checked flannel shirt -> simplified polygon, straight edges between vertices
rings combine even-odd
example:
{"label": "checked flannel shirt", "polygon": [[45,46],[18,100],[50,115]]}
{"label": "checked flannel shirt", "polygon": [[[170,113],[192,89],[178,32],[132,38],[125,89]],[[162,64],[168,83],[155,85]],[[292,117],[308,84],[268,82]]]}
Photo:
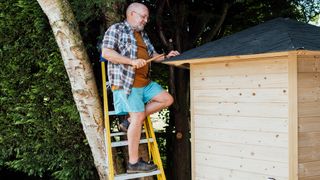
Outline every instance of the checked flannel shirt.
{"label": "checked flannel shirt", "polygon": [[[126,20],[123,22],[114,24],[106,31],[104,37],[102,47],[112,49],[118,52],[120,55],[125,56],[133,60],[137,60],[137,49],[136,40],[134,36],[134,32]],[[135,70],[131,65],[123,64],[118,64],[108,61],[108,71],[109,83],[112,85],[117,86],[124,89],[128,96],[131,92],[135,75]],[[150,40],[145,32],[140,33],[147,47],[148,52],[150,57],[155,53],[156,53],[154,48],[150,41]]]}

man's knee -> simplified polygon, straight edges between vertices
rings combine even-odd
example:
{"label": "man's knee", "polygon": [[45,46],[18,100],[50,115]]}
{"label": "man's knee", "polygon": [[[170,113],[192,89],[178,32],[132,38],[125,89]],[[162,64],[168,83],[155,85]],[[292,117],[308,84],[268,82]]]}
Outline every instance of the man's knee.
{"label": "man's knee", "polygon": [[171,106],[174,101],[174,99],[171,94],[167,93],[166,103],[165,101],[166,105],[167,108],[168,106],[169,108],[170,104]]}
{"label": "man's knee", "polygon": [[144,112],[141,112],[137,113],[130,113],[130,117],[131,121],[135,121],[141,124],[143,124],[144,121],[146,117]]}

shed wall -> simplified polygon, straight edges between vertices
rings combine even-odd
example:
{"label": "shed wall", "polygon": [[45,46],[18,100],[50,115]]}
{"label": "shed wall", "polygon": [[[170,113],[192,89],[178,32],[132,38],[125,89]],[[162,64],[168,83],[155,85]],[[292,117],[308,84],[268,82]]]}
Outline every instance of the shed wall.
{"label": "shed wall", "polygon": [[320,56],[312,55],[304,55],[302,56],[298,56],[298,114],[299,132],[298,153],[299,175],[299,180],[316,180],[320,179]]}
{"label": "shed wall", "polygon": [[193,142],[195,143],[193,147],[193,171],[195,179],[244,180],[252,179],[259,180],[266,180],[269,176],[278,179],[276,180],[288,179],[288,63],[288,59],[273,59],[242,61],[224,63],[200,64],[191,64],[191,91],[193,131]]}

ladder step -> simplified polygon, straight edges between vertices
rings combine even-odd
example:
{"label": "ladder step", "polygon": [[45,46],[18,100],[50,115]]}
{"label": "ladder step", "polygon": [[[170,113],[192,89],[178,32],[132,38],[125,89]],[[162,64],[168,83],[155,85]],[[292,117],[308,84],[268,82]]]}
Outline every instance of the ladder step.
{"label": "ladder step", "polygon": [[[128,134],[125,132],[113,132],[115,133],[111,133],[111,137],[124,135]],[[145,130],[144,129],[140,132],[145,133]]]}
{"label": "ladder step", "polygon": [[116,175],[115,178],[115,180],[120,180],[133,179],[138,178],[151,176],[156,175],[161,173],[160,170],[156,170],[151,172],[146,173],[142,173],[126,174],[128,173],[124,174]]}
{"label": "ladder step", "polygon": [[[128,141],[116,141],[118,142],[113,142],[111,143],[111,147],[116,147],[127,146],[128,145]],[[140,144],[147,143],[148,143],[148,139],[141,139],[140,142]],[[153,142],[154,140],[151,138],[149,138],[149,142]]]}

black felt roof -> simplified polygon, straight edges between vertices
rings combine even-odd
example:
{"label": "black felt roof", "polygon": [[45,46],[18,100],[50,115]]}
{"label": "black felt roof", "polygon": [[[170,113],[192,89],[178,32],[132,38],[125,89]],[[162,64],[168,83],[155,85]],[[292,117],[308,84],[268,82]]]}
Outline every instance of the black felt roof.
{"label": "black felt roof", "polygon": [[291,50],[305,49],[306,50],[320,50],[320,27],[285,18],[277,18],[239,32],[229,36],[224,37],[218,40],[210,42],[196,48],[187,51],[178,56],[171,58],[165,61],[173,61],[193,59],[215,57],[223,56],[256,54],[274,52],[279,52]]}

